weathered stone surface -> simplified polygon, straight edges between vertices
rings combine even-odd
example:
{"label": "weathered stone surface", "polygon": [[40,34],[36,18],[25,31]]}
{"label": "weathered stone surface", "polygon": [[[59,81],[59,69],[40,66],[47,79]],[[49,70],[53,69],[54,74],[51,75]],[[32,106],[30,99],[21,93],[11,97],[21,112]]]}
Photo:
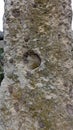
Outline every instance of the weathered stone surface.
{"label": "weathered stone surface", "polygon": [[[2,83],[0,90],[0,130],[73,130],[73,49],[71,33],[71,1],[69,0],[15,0],[11,0],[13,1],[6,0],[5,3],[4,31],[4,36],[5,36],[4,40],[5,62],[5,77]],[[34,52],[33,53],[28,52]]]}

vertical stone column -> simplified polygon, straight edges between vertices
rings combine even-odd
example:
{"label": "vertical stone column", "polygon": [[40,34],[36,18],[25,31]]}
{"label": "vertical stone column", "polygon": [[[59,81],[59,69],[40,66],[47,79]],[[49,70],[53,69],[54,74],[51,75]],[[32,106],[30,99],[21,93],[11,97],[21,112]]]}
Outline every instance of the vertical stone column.
{"label": "vertical stone column", "polygon": [[4,27],[4,37],[5,67],[4,65],[5,76],[0,89],[0,130],[73,130],[73,51],[71,33],[71,0],[5,0],[5,4]]}

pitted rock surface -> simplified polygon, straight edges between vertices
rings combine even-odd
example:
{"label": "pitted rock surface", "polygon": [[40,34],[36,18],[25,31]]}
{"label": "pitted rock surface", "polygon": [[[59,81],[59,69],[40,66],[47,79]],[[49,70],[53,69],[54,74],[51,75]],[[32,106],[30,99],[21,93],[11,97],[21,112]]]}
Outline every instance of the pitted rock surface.
{"label": "pitted rock surface", "polygon": [[[71,7],[71,1],[69,0],[26,0],[16,0],[8,1],[10,0],[5,0],[5,4],[4,27],[4,55],[5,53],[4,60],[5,58],[4,68],[5,76],[0,88],[0,130],[73,130],[73,95],[72,97],[73,89],[73,53],[72,49],[73,47],[72,43],[73,41],[71,33],[71,19],[72,14]],[[39,56],[39,58],[36,56],[35,60],[32,59],[33,55],[29,54],[25,59],[28,65],[25,65],[23,55],[27,53],[30,50]],[[33,60],[40,65],[34,69],[31,68]]]}

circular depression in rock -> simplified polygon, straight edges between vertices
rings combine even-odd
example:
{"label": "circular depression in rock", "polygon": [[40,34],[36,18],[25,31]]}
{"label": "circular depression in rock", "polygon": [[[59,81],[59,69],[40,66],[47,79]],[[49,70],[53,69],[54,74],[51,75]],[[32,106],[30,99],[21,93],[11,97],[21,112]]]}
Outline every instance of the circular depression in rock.
{"label": "circular depression in rock", "polygon": [[40,66],[41,62],[41,59],[39,55],[32,50],[28,50],[27,52],[23,54],[23,59],[24,63],[27,67],[27,68],[32,70],[35,69]]}

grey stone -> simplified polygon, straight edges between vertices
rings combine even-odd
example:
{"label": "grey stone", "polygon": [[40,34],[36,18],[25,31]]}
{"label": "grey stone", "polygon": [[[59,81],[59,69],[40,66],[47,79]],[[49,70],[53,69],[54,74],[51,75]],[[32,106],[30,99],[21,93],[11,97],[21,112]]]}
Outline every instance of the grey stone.
{"label": "grey stone", "polygon": [[[12,1],[6,0],[5,3],[4,27],[4,40],[5,38],[4,51],[5,55],[4,56],[5,61],[4,62],[4,73],[5,73],[3,81],[0,88],[0,112],[1,126],[1,130],[15,130],[69,130],[73,130],[73,95],[72,97],[73,89],[72,91],[73,83],[73,57],[72,50],[73,44],[72,46],[73,41],[71,29],[71,17],[72,13],[71,6],[71,1],[69,0],[14,0]],[[32,68],[33,62],[38,64],[36,67]],[[34,52],[33,54],[27,53],[31,50],[30,52]]]}

